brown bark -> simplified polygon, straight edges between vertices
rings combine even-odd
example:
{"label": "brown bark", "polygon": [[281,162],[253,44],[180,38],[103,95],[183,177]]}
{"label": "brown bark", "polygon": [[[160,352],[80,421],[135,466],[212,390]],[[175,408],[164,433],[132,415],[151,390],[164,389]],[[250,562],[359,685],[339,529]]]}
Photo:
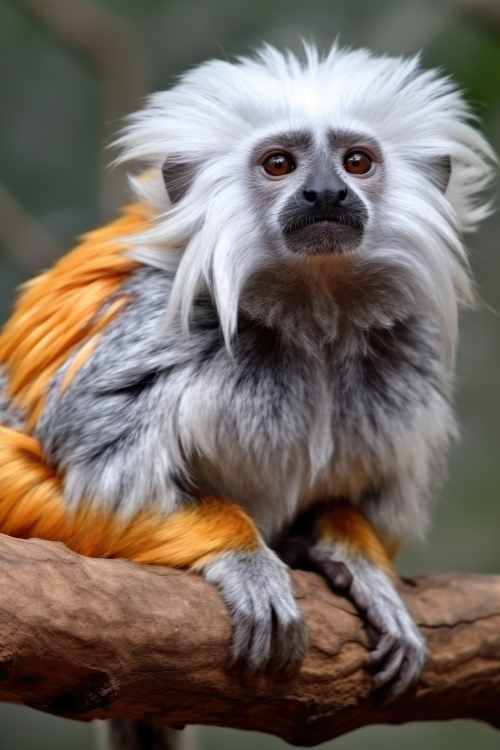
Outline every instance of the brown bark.
{"label": "brown bark", "polygon": [[247,678],[239,668],[225,669],[231,625],[218,591],[199,577],[166,568],[142,566],[128,561],[83,558],[57,543],[18,540],[0,534],[0,700],[26,704],[48,712],[77,719],[128,717],[174,725],[192,723],[217,725],[275,733],[292,744],[312,745],[368,724],[474,717],[499,727],[500,653],[500,577],[453,575],[422,576],[402,585],[402,595],[428,639],[431,657],[417,688],[390,706],[379,706],[371,690],[371,677],[363,668],[368,643],[361,621],[350,603],[330,592],[324,581],[312,573],[294,572],[295,591],[308,620],[309,648],[299,673],[288,679],[262,674]]}

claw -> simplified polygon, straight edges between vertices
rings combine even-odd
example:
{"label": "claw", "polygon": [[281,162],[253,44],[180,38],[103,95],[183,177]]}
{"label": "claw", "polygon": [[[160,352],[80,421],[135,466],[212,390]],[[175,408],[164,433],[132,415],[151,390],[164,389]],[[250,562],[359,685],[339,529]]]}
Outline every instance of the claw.
{"label": "claw", "polygon": [[374,682],[376,686],[388,684],[399,673],[405,656],[405,652],[402,644],[398,644],[398,646],[390,653],[388,658],[386,661],[384,669],[376,674],[374,678]]}
{"label": "claw", "polygon": [[386,704],[395,699],[408,690],[417,680],[425,661],[427,654],[427,649],[423,651],[415,645],[410,645],[405,654],[399,674],[398,679],[386,688],[384,696]]}

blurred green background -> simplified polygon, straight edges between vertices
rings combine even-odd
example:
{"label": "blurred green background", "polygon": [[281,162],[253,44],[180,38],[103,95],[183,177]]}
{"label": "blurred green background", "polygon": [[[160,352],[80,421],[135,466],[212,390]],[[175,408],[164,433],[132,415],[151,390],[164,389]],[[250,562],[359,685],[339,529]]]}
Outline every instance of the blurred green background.
{"label": "blurred green background", "polygon": [[[314,40],[326,50],[338,34],[342,43],[368,46],[380,52],[412,54],[422,50],[424,66],[438,66],[453,76],[466,91],[490,141],[500,151],[500,0],[250,0],[93,0],[0,0],[0,318],[5,319],[12,302],[15,285],[50,263],[83,231],[111,216],[124,199],[124,171],[110,172],[105,166],[112,156],[102,151],[123,115],[137,108],[143,94],[170,86],[179,72],[209,57],[225,57],[248,52],[262,41],[298,49],[301,37]],[[497,251],[500,217],[496,213],[469,242],[480,306],[463,317],[457,379],[457,408],[462,428],[462,440],[453,449],[448,480],[426,543],[407,551],[398,563],[401,573],[442,570],[499,573],[500,479],[500,255]],[[340,750],[386,750],[500,748],[500,734],[486,726],[470,722],[366,728],[323,746]],[[47,716],[24,707],[0,705],[0,750],[94,750],[97,746],[95,726]],[[199,750],[260,748],[264,750],[284,748],[286,744],[272,737],[227,730],[196,728],[187,739]]]}

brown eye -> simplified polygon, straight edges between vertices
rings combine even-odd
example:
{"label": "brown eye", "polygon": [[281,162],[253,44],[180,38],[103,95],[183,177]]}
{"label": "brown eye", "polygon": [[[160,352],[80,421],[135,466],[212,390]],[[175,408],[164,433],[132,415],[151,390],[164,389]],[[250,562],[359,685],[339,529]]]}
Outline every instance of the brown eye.
{"label": "brown eye", "polygon": [[370,171],[372,165],[372,161],[366,153],[353,151],[348,154],[347,155],[344,161],[344,166],[347,172],[358,175],[363,175]]}
{"label": "brown eye", "polygon": [[263,168],[267,174],[278,177],[286,175],[293,171],[295,167],[295,165],[291,158],[286,154],[279,153],[271,155],[263,164]]}

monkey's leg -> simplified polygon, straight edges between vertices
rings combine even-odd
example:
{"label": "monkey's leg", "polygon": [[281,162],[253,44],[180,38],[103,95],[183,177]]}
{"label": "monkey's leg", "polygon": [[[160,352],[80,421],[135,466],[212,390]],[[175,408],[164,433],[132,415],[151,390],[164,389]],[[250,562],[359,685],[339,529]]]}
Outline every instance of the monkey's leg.
{"label": "monkey's leg", "polygon": [[314,570],[326,577],[335,591],[349,597],[366,620],[374,645],[368,661],[375,671],[374,681],[376,688],[382,688],[385,699],[391,700],[405,691],[418,677],[426,659],[427,650],[425,642],[394,586],[396,576],[392,568],[390,552],[360,510],[345,502],[331,503],[324,506],[314,520],[309,542],[299,539],[291,539],[285,542],[280,550],[282,559],[291,567],[299,567]]}
{"label": "monkey's leg", "polygon": [[233,662],[243,658],[252,670],[270,663],[276,669],[299,662],[305,650],[305,630],[301,613],[293,595],[288,568],[265,544],[252,520],[239,505],[214,497],[203,497],[196,501],[186,502],[168,515],[151,508],[138,511],[134,516],[123,517],[117,512],[105,509],[94,503],[82,504],[71,513],[64,502],[63,478],[45,462],[40,442],[27,435],[0,425],[0,532],[23,538],[35,537],[62,542],[78,553],[92,557],[125,558],[143,563],[160,564],[200,573],[219,588],[230,612],[234,628],[231,652]]}

